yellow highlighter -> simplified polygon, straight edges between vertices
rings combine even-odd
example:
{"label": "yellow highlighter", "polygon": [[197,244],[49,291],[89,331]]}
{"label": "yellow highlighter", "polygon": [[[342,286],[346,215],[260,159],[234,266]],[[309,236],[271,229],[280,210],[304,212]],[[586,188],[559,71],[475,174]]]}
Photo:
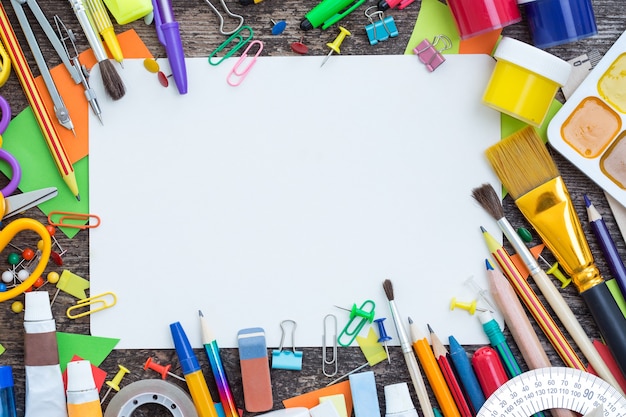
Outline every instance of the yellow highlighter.
{"label": "yellow highlighter", "polygon": [[100,34],[113,57],[117,62],[122,63],[123,59],[123,54],[112,24],[107,11],[102,0],[85,0],[85,4],[88,10],[95,28]]}
{"label": "yellow highlighter", "polygon": [[10,73],[11,67],[11,61],[9,56],[1,42],[0,43],[0,87],[4,85],[8,79]]}

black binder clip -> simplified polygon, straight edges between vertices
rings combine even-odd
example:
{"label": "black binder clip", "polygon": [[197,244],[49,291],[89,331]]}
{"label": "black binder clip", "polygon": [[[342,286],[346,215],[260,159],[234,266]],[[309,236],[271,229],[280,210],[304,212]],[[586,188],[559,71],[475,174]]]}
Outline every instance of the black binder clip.
{"label": "black binder clip", "polygon": [[445,61],[445,59],[441,52],[452,48],[452,42],[446,35],[439,35],[434,38],[432,43],[426,39],[416,46],[413,51],[418,57],[421,62],[425,64],[426,68],[431,72],[433,71]]}
{"label": "black binder clip", "polygon": [[398,31],[394,20],[392,16],[385,17],[383,11],[377,10],[373,12],[369,11],[373,9],[377,9],[377,6],[371,6],[365,10],[365,16],[369,19],[370,24],[366,25],[365,29],[371,45],[376,45],[379,41],[384,41],[392,37],[398,36]]}

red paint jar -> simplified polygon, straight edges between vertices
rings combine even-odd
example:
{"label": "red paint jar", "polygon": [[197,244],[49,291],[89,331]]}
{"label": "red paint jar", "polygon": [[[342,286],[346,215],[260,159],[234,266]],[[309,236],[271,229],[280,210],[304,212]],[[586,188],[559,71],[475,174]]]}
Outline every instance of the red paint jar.
{"label": "red paint jar", "polygon": [[461,38],[464,39],[501,28],[521,21],[521,15],[517,4],[517,0],[448,0],[447,2],[454,19]]}

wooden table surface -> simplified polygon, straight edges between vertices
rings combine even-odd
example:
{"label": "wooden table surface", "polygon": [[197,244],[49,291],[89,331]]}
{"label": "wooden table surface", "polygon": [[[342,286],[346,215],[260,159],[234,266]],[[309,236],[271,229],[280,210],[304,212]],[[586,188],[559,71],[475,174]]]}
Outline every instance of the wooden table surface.
{"label": "wooden table surface", "polygon": [[[231,11],[245,17],[245,23],[254,29],[255,37],[264,41],[264,55],[293,55],[289,44],[300,40],[309,47],[309,54],[322,56],[328,53],[327,42],[331,42],[338,33],[336,25],[325,31],[317,29],[305,32],[299,29],[299,23],[307,11],[317,4],[315,0],[266,0],[256,5],[242,6],[236,0],[229,0],[227,4]],[[363,26],[368,23],[363,14],[364,6],[340,22],[354,34],[342,44],[341,52],[345,55],[372,54],[403,54],[420,9],[420,0],[416,1],[404,10],[388,10],[387,15],[394,16],[400,35],[375,46],[369,45]],[[187,56],[206,56],[226,38],[218,32],[218,21],[208,4],[200,0],[173,0],[174,13],[181,25],[182,39]],[[594,49],[604,54],[626,28],[626,10],[620,0],[593,0],[599,33],[593,37],[547,50],[566,60]],[[322,387],[329,381],[321,372],[321,348],[303,348],[305,360],[301,372],[273,370],[272,377],[275,408],[282,408],[281,400]],[[11,312],[9,301],[0,305],[0,342],[7,350],[0,357],[0,364],[13,365],[19,416],[24,414],[23,315]],[[584,175],[556,153],[552,152],[570,191],[581,219],[587,219],[581,195],[587,193],[602,213],[616,240],[620,253],[626,258],[626,248],[602,191]],[[144,361],[152,355],[159,363],[172,363],[172,372],[181,374],[174,351],[116,350],[100,365],[112,379],[121,363],[132,372],[122,380],[122,387],[138,380],[157,377],[156,372],[143,370]],[[63,267],[85,278],[89,278],[89,234],[86,229],[72,239],[58,236],[60,245],[66,250]],[[382,413],[384,409],[383,385],[410,381],[400,349],[391,346],[391,364],[382,363],[374,367]],[[53,307],[58,331],[89,334],[89,319],[70,320],[65,317],[65,310],[76,301],[61,291]],[[590,337],[598,338],[599,334],[584,305],[572,285],[563,290],[563,294]],[[243,403],[238,357],[236,349],[223,349],[222,353],[237,405],[241,407]],[[67,0],[47,0],[39,3],[51,22],[53,14],[59,15],[67,25],[81,32]],[[134,28],[155,56],[166,56],[156,37],[154,28],[139,20],[122,27],[116,26],[116,31]],[[14,117],[27,106],[27,101],[16,78],[13,74],[0,92],[10,101]],[[339,353],[341,375],[361,364],[362,356],[358,348],[342,348]],[[524,21],[503,29],[505,35],[530,43],[527,25]],[[35,74],[35,66],[10,4],[6,1],[5,6]],[[600,270],[607,271],[607,267],[584,220],[583,226]],[[526,224],[508,197],[505,201],[506,216],[518,227]],[[160,406],[143,406],[135,415],[166,416],[170,413]],[[536,326],[545,349],[555,365],[563,366],[560,360]],[[279,36],[271,35],[272,21],[287,21],[286,30]],[[52,66],[60,62],[44,42],[44,54]],[[206,375],[210,375],[206,355],[198,354]],[[79,36],[76,42],[80,51],[88,48],[84,36]],[[31,210],[27,215],[45,222],[45,217],[37,210]],[[213,397],[218,396],[211,376],[208,380]],[[381,115],[380,123],[395,123],[389,116]],[[61,271],[60,267],[50,263],[47,271]],[[133,323],[130,316],[127,325],[135,326],[141,332],[141,323]],[[0,262],[0,268],[6,267],[6,255]],[[226,20],[226,28],[232,28],[233,20]],[[55,288],[48,283],[47,289],[52,295]],[[514,353],[523,364],[517,349],[513,346]],[[37,33],[37,38],[44,39],[43,33]],[[368,0],[367,6],[375,4],[374,0]],[[380,79],[380,87],[384,89],[384,80]],[[174,379],[169,380],[174,383],[185,385]],[[471,353],[478,346],[469,346]]]}

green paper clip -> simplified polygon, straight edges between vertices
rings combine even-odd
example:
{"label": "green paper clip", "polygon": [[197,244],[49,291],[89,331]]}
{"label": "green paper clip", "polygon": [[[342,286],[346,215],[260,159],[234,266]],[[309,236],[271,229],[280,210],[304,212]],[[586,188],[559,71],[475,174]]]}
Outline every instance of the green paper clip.
{"label": "green paper clip", "polygon": [[[367,300],[358,308],[356,308],[356,304],[351,307],[350,314],[350,319],[341,332],[337,340],[339,344],[344,347],[349,347],[367,322],[372,323],[375,315],[375,303],[371,300]],[[341,339],[345,337],[350,337],[347,341]],[[355,322],[356,318],[361,319],[357,322]]]}
{"label": "green paper clip", "polygon": [[[245,25],[235,32],[211,53],[208,58],[209,65],[217,66],[226,59],[230,57],[248,42],[253,36],[253,29],[249,26]],[[211,59],[216,57],[217,53],[221,52],[229,46],[233,41],[237,42],[227,53],[216,62]],[[242,34],[244,30],[248,30],[248,34],[245,38]]]}

